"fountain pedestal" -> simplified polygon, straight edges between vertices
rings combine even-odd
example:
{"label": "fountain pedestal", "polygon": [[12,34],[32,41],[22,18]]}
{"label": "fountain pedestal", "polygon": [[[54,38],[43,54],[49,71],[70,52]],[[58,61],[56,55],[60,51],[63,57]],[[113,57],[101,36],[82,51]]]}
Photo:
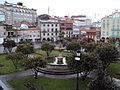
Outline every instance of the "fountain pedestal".
{"label": "fountain pedestal", "polygon": [[60,53],[59,56],[55,57],[55,61],[52,63],[50,63],[48,68],[57,69],[67,69],[66,57],[63,57]]}

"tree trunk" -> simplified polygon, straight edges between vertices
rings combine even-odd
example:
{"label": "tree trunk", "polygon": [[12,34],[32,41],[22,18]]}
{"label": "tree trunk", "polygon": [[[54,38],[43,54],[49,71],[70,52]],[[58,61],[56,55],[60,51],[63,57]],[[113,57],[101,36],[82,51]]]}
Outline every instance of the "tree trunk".
{"label": "tree trunk", "polygon": [[49,52],[45,52],[47,53],[47,56],[49,56]]}
{"label": "tree trunk", "polygon": [[37,70],[33,70],[35,71],[35,77],[33,78],[37,79],[38,77],[38,71]]}

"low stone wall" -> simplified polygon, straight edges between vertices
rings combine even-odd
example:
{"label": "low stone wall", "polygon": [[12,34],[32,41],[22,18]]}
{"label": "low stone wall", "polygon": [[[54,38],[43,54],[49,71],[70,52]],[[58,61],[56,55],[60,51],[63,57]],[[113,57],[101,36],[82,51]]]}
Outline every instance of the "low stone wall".
{"label": "low stone wall", "polygon": [[68,69],[67,65],[56,65],[48,64],[47,67],[49,69],[59,69],[57,70],[61,69],[60,70]]}

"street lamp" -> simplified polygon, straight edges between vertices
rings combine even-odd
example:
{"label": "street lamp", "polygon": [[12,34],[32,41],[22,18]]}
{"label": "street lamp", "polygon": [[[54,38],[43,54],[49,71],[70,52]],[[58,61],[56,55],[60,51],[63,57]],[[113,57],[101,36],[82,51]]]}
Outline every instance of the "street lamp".
{"label": "street lamp", "polygon": [[76,86],[76,90],[80,90],[79,87],[79,72],[78,65],[79,67],[78,62],[79,60],[80,62],[81,57],[80,59],[81,53],[82,51],[83,53],[85,49],[82,48],[82,46],[80,50],[77,50],[77,54],[76,52],[77,56],[75,56],[75,60],[77,61],[76,70],[77,68],[77,79]]}

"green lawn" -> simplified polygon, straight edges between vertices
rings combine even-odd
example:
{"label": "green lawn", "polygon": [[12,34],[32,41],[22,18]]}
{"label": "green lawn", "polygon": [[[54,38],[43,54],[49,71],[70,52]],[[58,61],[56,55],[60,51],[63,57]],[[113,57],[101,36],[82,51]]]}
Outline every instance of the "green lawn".
{"label": "green lawn", "polygon": [[[50,56],[58,56],[59,55],[59,51],[53,50],[50,54]],[[42,54],[42,55],[46,56],[46,52],[41,50],[36,50],[36,53]],[[63,52],[60,53],[64,56],[68,56],[68,53],[63,51]],[[34,55],[35,55],[35,54],[34,53]]]}
{"label": "green lawn", "polygon": [[117,75],[115,74],[118,73],[120,74],[120,61],[118,61],[116,62],[111,64],[108,69],[108,73],[112,76],[116,78],[120,79],[120,75]]}
{"label": "green lawn", "polygon": [[6,58],[6,55],[5,54],[1,54],[0,57],[0,64],[3,64],[5,66],[1,67],[0,68],[0,76],[2,74],[6,74],[16,72],[23,71],[23,68],[19,67],[21,68],[15,69],[15,68],[11,60],[6,60],[5,56]]}
{"label": "green lawn", "polygon": [[[38,79],[34,79],[33,76],[28,76],[26,77],[20,78],[8,81],[10,84],[11,85],[12,85],[15,90],[29,90],[23,85],[26,83],[31,82],[33,85],[41,90],[41,87],[43,87],[43,90],[75,90],[76,88],[76,79],[75,78],[69,79],[54,79],[50,78],[40,77]],[[88,84],[90,81],[90,79],[85,80],[87,81],[81,81],[80,79],[80,85],[79,83],[80,90],[86,90],[86,88]]]}
{"label": "green lawn", "polygon": [[[39,55],[34,53],[33,55],[36,56],[40,56],[40,55],[44,57],[47,56],[45,51],[40,50],[36,50],[36,53],[39,53]],[[49,56],[54,56],[58,56],[60,52],[55,50],[53,50],[50,54]],[[53,63],[55,60],[55,58],[53,57],[54,58],[49,58],[45,60],[49,63]],[[66,52],[61,52],[62,56],[67,56],[71,54]]]}

